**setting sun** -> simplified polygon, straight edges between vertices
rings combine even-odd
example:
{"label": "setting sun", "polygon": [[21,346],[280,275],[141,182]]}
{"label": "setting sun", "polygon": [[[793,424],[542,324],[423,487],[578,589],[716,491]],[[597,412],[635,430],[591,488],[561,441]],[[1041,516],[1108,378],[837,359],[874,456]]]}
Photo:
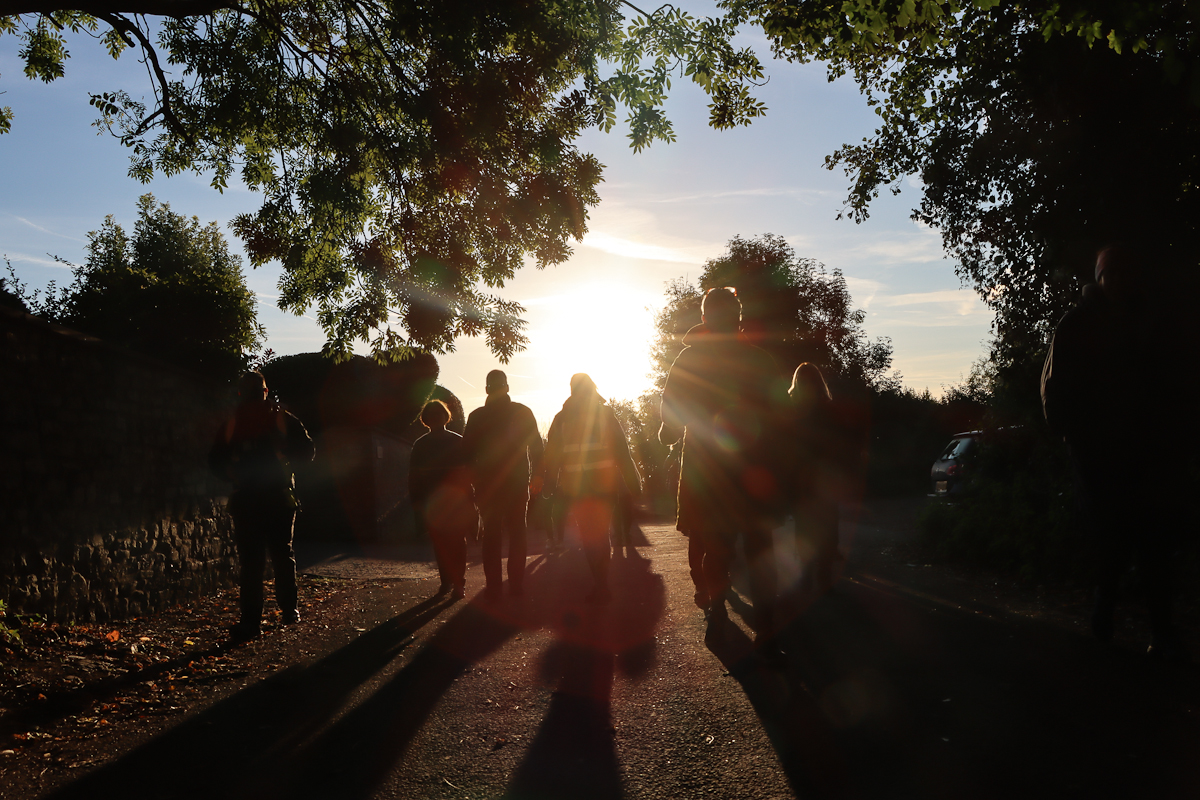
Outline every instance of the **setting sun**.
{"label": "setting sun", "polygon": [[662,302],[662,297],[620,282],[591,282],[559,294],[521,301],[528,310],[530,346],[514,360],[511,371],[529,379],[526,385],[537,389],[522,391],[525,401],[538,412],[538,422],[544,426],[549,424],[548,410],[556,411],[567,395],[570,375],[584,371],[594,379],[604,397],[616,400],[633,399],[650,388],[649,352],[654,336],[653,316],[655,307]]}

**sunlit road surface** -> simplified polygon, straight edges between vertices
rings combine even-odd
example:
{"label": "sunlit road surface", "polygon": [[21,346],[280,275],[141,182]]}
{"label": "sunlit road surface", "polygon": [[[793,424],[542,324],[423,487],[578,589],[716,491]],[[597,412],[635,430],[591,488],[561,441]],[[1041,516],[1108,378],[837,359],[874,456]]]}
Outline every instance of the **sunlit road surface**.
{"label": "sunlit road surface", "polygon": [[[888,532],[865,528],[842,531],[853,544],[847,573],[834,592],[791,621],[783,637],[788,666],[776,669],[758,658],[736,600],[729,623],[709,629],[692,601],[684,538],[667,526],[647,526],[636,557],[613,559],[613,604],[597,608],[583,601],[592,584],[580,552],[533,555],[524,598],[455,604],[371,595],[375,617],[353,641],[218,702],[171,731],[53,797],[412,798],[824,798],[1200,797],[1200,731],[1196,728],[1196,675],[1149,664],[1140,656],[1102,653],[1078,635],[956,598],[920,582],[921,573],[879,557]],[[482,587],[478,563],[467,574],[471,590]]]}

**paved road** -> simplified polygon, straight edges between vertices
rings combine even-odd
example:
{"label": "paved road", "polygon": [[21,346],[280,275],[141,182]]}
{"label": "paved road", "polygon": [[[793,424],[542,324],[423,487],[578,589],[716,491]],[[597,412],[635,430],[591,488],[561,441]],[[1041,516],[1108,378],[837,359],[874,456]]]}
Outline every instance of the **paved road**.
{"label": "paved road", "polygon": [[[426,580],[365,581],[359,608],[310,660],[220,701],[168,733],[58,793],[53,797],[428,798],[833,798],[1200,797],[1200,732],[1196,675],[1154,667],[1131,655],[1103,654],[1075,634],[952,597],[914,570],[880,557],[889,533],[864,526],[843,532],[854,543],[847,576],[832,593],[794,620],[785,634],[788,668],[772,669],[755,657],[741,615],[710,631],[691,602],[684,539],[666,526],[649,526],[636,556],[613,561],[615,603],[599,610],[583,603],[591,582],[579,551],[532,557],[525,598],[493,605],[427,599]],[[309,570],[401,579],[429,576],[428,566],[391,560],[321,557]],[[472,589],[483,583],[477,563],[467,575]]]}

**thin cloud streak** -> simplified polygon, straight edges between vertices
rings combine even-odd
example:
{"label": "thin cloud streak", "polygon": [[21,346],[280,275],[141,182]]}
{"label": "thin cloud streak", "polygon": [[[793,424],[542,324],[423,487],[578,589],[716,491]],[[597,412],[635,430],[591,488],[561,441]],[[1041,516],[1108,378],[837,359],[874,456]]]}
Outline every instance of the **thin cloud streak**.
{"label": "thin cloud streak", "polygon": [[67,270],[71,269],[71,265],[46,258],[37,257],[19,253],[13,254],[5,254],[2,256],[12,262],[23,263],[28,263],[51,268]]}
{"label": "thin cloud streak", "polygon": [[719,200],[740,197],[775,197],[818,198],[832,196],[836,193],[826,190],[782,188],[761,188],[755,189],[733,190],[729,191],[700,193],[672,196],[655,199],[647,199],[643,202],[655,204],[667,204],[711,200]]}
{"label": "thin cloud streak", "polygon": [[614,255],[644,260],[691,264],[702,263],[700,259],[675,249],[635,241],[597,232],[588,232],[581,245]]}
{"label": "thin cloud streak", "polygon": [[59,233],[36,224],[25,218],[11,214],[7,214],[12,218],[40,232],[60,238],[75,242],[86,242],[86,239],[84,239]]}

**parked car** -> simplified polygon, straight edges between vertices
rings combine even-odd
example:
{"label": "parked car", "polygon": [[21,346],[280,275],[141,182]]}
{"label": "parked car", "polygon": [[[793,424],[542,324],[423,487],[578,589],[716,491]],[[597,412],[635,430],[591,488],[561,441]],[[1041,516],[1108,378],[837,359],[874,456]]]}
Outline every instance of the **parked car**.
{"label": "parked car", "polygon": [[978,450],[983,431],[971,431],[956,434],[933,465],[931,471],[931,482],[934,495],[945,496],[961,490],[964,478],[970,471],[972,461]]}

